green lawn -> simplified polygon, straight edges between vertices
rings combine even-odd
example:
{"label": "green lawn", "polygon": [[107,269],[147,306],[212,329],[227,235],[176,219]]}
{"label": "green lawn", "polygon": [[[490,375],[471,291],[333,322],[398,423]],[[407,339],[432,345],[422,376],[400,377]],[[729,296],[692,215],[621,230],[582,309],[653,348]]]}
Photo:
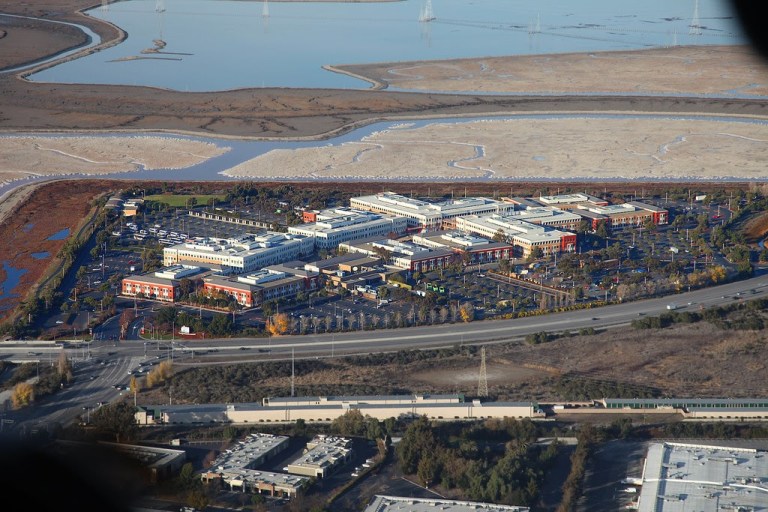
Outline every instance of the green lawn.
{"label": "green lawn", "polygon": [[224,200],[226,196],[222,194],[198,195],[186,195],[164,194],[158,194],[154,195],[145,196],[145,200],[165,203],[171,207],[186,207],[191,199],[194,198],[197,205],[207,205],[210,199],[214,199],[218,202]]}

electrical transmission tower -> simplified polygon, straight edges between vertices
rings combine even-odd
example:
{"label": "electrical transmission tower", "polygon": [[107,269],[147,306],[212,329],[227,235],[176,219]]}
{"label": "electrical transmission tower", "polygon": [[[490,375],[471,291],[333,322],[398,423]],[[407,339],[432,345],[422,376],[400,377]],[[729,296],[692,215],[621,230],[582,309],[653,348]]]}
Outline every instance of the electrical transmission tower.
{"label": "electrical transmission tower", "polygon": [[295,387],[294,389],[295,377],[295,369],[294,360],[295,362],[294,355],[294,349],[292,348],[291,370],[291,397],[294,397]]}
{"label": "electrical transmission tower", "polygon": [[481,347],[481,363],[479,379],[478,384],[478,389],[477,393],[479,397],[487,397],[488,395],[487,371],[486,366],[486,352],[485,347]]}
{"label": "electrical transmission tower", "polygon": [[699,5],[698,0],[695,0],[694,11],[690,25],[689,35],[702,35],[702,28],[700,23],[699,12]]}

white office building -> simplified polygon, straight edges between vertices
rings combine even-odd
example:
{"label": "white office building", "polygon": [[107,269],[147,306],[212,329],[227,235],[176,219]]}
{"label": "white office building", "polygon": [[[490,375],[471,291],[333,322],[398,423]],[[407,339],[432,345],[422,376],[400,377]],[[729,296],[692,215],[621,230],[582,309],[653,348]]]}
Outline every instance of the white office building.
{"label": "white office building", "polygon": [[222,239],[218,238],[197,239],[193,241],[166,247],[163,252],[165,266],[188,264],[219,269],[224,272],[237,274],[255,271],[269,265],[275,265],[309,255],[314,251],[314,239],[302,235],[271,232],[260,234],[245,234],[237,238]]}
{"label": "white office building", "polygon": [[337,248],[340,243],[372,237],[385,237],[391,234],[400,235],[406,232],[408,220],[401,216],[382,215],[375,213],[347,208],[336,208],[318,212],[315,222],[288,227],[288,233],[314,238],[315,247],[325,249]]}
{"label": "white office building", "polygon": [[411,198],[390,192],[384,192],[374,195],[350,198],[350,204],[353,208],[392,215],[407,217],[409,227],[416,227],[429,230],[453,227],[457,218],[467,215],[478,215],[494,213],[501,214],[515,209],[515,204],[507,202],[503,202],[481,197],[462,198],[431,202]]}

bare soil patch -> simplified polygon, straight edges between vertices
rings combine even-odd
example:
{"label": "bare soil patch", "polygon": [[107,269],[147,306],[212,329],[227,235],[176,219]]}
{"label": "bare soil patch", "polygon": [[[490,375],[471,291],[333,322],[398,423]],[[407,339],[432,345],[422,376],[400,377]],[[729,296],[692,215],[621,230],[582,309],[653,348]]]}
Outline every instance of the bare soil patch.
{"label": "bare soil patch", "polygon": [[[768,359],[768,334],[754,331],[725,331],[703,323],[676,326],[662,330],[635,330],[628,328],[612,330],[591,336],[575,336],[540,345],[486,345],[487,384],[490,396],[500,400],[562,401],[567,391],[559,387],[560,377],[584,384],[584,389],[614,388],[619,384],[636,389],[653,388],[667,396],[690,397],[768,397],[768,384],[763,377]],[[481,363],[479,353],[464,352],[451,355],[440,354],[406,363],[361,364],[350,358],[327,359],[314,370],[296,371],[295,388],[300,396],[384,393],[455,393],[477,397]],[[215,390],[219,396],[236,397],[255,390],[271,390],[273,396],[288,396],[291,388],[290,372],[262,379],[244,392],[241,383],[215,380],[205,368],[177,367],[186,374],[183,382],[197,382],[201,389]],[[163,403],[168,398],[166,389],[143,390],[138,399],[143,404]],[[199,401],[193,386],[179,385],[173,397],[181,403]],[[605,396],[590,396],[592,400]],[[243,375],[238,369],[234,374]]]}

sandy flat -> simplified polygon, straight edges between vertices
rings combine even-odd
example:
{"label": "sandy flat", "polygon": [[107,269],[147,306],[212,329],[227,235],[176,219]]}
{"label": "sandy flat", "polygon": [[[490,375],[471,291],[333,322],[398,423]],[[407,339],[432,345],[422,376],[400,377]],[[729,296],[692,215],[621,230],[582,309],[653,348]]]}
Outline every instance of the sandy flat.
{"label": "sandy flat", "polygon": [[47,176],[76,174],[91,175],[136,171],[143,167],[148,170],[159,169],[179,169],[191,166],[226,152],[230,148],[220,147],[214,144],[171,137],[138,136],[78,137],[59,137],[11,136],[1,138],[0,151],[0,181],[9,181],[39,175]]}
{"label": "sandy flat", "polygon": [[438,124],[417,128],[393,124],[394,129],[378,132],[360,141],[331,146],[291,150],[275,150],[225,171],[226,175],[246,178],[308,178],[339,179],[353,177],[368,179],[404,178],[445,179],[493,178],[498,179],[642,179],[669,179],[764,178],[768,152],[768,124],[759,123],[661,118],[523,118]]}
{"label": "sandy flat", "polygon": [[581,94],[610,93],[638,95],[664,94],[714,95],[722,97],[736,97],[740,95],[763,96],[768,95],[768,65],[747,46],[676,46],[644,50],[532,55],[421,62],[410,62],[339,66],[334,69],[365,78],[381,85],[403,89],[427,91],[501,93]]}

